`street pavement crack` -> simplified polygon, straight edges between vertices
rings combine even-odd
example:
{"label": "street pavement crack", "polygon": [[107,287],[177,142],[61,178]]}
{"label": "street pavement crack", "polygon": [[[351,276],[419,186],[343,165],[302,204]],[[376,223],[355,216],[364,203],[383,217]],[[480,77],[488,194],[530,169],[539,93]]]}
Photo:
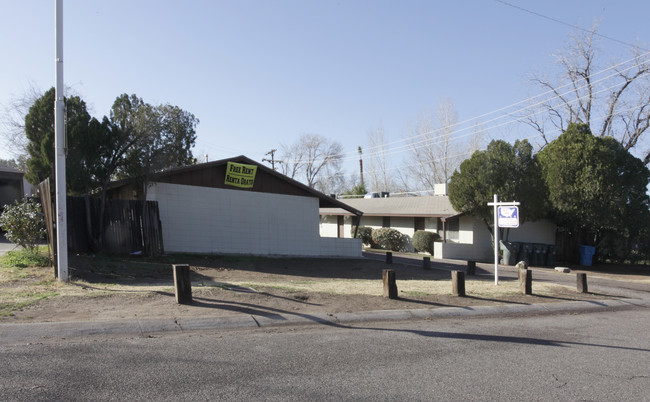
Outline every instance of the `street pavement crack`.
{"label": "street pavement crack", "polygon": [[143,327],[142,329],[142,324],[140,319],[138,318],[137,320],[139,332],[140,332],[140,336],[144,338],[145,337]]}
{"label": "street pavement crack", "polygon": [[178,326],[181,331],[183,331],[183,329],[180,323],[179,323],[177,318],[174,318],[174,323]]}
{"label": "street pavement crack", "polygon": [[552,374],[553,377],[558,384],[557,386],[556,384],[556,388],[561,388],[567,385],[567,382],[563,382],[554,374]]}

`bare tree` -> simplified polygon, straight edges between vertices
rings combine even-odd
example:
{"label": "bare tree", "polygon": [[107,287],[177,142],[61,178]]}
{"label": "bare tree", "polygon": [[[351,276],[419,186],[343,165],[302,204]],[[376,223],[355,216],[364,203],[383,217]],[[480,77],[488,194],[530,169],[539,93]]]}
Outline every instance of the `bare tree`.
{"label": "bare tree", "polygon": [[315,188],[320,191],[327,194],[340,194],[347,190],[349,180],[345,176],[344,172],[340,170],[330,171],[329,167],[323,175],[322,174],[322,179],[318,180],[315,185]]}
{"label": "bare tree", "polygon": [[477,149],[479,143],[475,137],[476,133],[466,140],[467,136],[457,132],[458,117],[453,102],[449,99],[444,99],[439,104],[437,113],[425,112],[421,114],[416,123],[410,130],[408,139],[410,151],[409,156],[409,165],[411,166],[412,178],[416,186],[428,189],[433,189],[435,184],[447,182],[455,170],[459,167],[460,163],[470,155],[473,150]]}
{"label": "bare tree", "polygon": [[[28,154],[27,147],[29,143],[25,130],[25,118],[36,101],[43,96],[45,92],[36,86],[34,83],[30,82],[24,93],[20,96],[12,95],[7,104],[3,105],[0,114],[0,136],[3,137],[10,153],[16,158],[26,158]],[[66,86],[65,93],[69,96],[78,96],[78,93],[73,88]]]}
{"label": "bare tree", "polygon": [[1,134],[5,141],[8,147],[8,151],[15,157],[27,155],[27,145],[29,141],[26,136],[25,131],[25,117],[34,103],[43,95],[43,91],[31,84],[22,96],[12,96],[8,104],[3,106],[1,121]]}
{"label": "bare tree", "polygon": [[[526,118],[526,123],[540,133],[544,144],[548,143],[560,133],[565,131],[569,123],[583,123],[589,125],[595,136],[610,136],[618,140],[626,150],[636,149],[646,165],[650,162],[650,149],[647,141],[641,141],[644,134],[650,126],[650,64],[647,54],[641,54],[638,48],[634,50],[630,60],[619,64],[612,63],[608,68],[598,71],[599,52],[596,46],[597,28],[593,27],[591,31],[574,35],[568,48],[555,57],[563,73],[555,81],[538,75],[532,77],[533,82],[545,90],[545,99],[536,101],[537,113]],[[645,149],[638,149],[642,142]],[[551,129],[547,129],[547,123],[551,125]]]}
{"label": "bare tree", "polygon": [[280,155],[281,161],[280,166],[282,174],[283,174],[293,179],[298,179],[296,176],[301,172],[303,164],[304,150],[298,142],[289,145],[281,144],[280,149],[281,154]]}
{"label": "bare tree", "polygon": [[385,141],[385,135],[383,127],[379,127],[374,129],[369,130],[367,134],[368,141],[369,169],[366,173],[370,180],[370,189],[377,191],[394,191],[394,179],[391,174],[387,159]]}
{"label": "bare tree", "polygon": [[292,178],[301,181],[308,186],[325,192],[332,188],[338,188],[343,176],[341,172],[341,167],[343,156],[343,148],[341,144],[316,134],[302,134],[295,144],[281,146],[282,156],[282,173]]}

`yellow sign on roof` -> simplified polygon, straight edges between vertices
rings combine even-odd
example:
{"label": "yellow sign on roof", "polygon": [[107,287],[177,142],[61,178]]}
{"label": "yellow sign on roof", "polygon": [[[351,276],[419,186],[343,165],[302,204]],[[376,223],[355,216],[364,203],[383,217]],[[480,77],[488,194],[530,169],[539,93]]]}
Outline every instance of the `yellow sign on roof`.
{"label": "yellow sign on roof", "polygon": [[241,188],[252,188],[254,184],[257,169],[257,165],[239,164],[241,163],[228,162],[225,178],[225,184],[228,185]]}

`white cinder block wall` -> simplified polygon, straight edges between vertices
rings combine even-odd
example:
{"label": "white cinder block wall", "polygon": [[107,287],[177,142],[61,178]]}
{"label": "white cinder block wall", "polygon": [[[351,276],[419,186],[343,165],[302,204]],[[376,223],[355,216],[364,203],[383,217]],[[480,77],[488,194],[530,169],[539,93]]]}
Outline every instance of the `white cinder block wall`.
{"label": "white cinder block wall", "polygon": [[359,239],[321,239],[319,231],[318,198],[285,195],[162,183],[156,183],[148,191],[148,199],[158,201],[163,232],[165,251],[173,252],[220,253],[234,254],[361,257],[361,245]]}
{"label": "white cinder block wall", "polygon": [[338,235],[338,225],[337,216],[329,215],[325,215],[320,217],[319,232],[321,237],[325,237],[336,238]]}

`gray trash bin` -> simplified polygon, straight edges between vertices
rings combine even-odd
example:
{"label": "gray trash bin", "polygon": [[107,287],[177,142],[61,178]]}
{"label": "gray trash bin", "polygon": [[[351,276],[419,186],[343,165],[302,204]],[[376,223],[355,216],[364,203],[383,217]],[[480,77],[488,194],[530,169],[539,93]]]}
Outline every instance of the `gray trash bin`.
{"label": "gray trash bin", "polygon": [[545,265],[546,255],[547,249],[547,245],[543,244],[534,244],[533,247],[532,265],[535,266],[541,266]]}
{"label": "gray trash bin", "polygon": [[503,257],[502,262],[505,265],[509,265],[511,266],[516,265],[519,251],[520,247],[519,243],[505,241],[500,241],[500,248],[502,252]]}
{"label": "gray trash bin", "polygon": [[521,243],[520,251],[518,255],[518,261],[524,261],[529,265],[531,265],[531,257],[533,250],[533,245],[529,243],[523,243],[522,245]]}
{"label": "gray trash bin", "polygon": [[554,266],[556,262],[557,246],[555,245],[548,245],[548,248],[546,256],[546,265],[549,266]]}

